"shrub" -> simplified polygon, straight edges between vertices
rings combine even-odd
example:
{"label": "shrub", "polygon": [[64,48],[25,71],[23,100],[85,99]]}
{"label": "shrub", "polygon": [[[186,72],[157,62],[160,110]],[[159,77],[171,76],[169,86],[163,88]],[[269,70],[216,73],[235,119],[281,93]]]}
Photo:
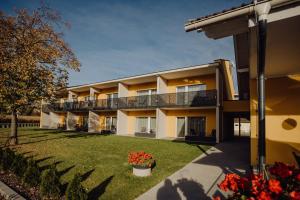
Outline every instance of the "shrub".
{"label": "shrub", "polygon": [[153,165],[155,161],[152,155],[142,151],[140,152],[133,152],[129,153],[128,158],[128,163],[133,166],[135,167],[144,168],[151,168]]}
{"label": "shrub", "polygon": [[[219,186],[221,190],[226,191],[230,190],[234,194],[228,198],[231,199],[264,199],[268,200],[275,199],[291,199],[293,200],[300,199],[300,171],[293,166],[278,162],[269,168],[268,169],[269,176],[269,180],[263,179],[262,175],[252,175],[247,178],[239,176],[235,174],[227,174],[225,178]],[[220,199],[218,196],[214,199]]]}
{"label": "shrub", "polygon": [[40,182],[40,171],[36,162],[32,159],[28,161],[28,165],[24,174],[23,181],[27,186],[32,187],[37,186]]}
{"label": "shrub", "polygon": [[66,199],[69,200],[86,200],[88,197],[86,190],[82,187],[81,183],[81,179],[80,174],[75,174],[74,178],[72,180],[68,185],[66,192]]}
{"label": "shrub", "polygon": [[5,148],[2,155],[1,164],[2,169],[6,171],[7,170],[11,169],[12,164],[14,160],[15,154],[15,152],[8,148]]}
{"label": "shrub", "polygon": [[60,191],[61,185],[59,179],[58,173],[54,164],[51,167],[43,172],[41,176],[40,191],[42,198],[51,198],[58,199],[60,195]]}
{"label": "shrub", "polygon": [[27,162],[26,157],[25,159],[22,155],[18,154],[14,154],[14,157],[11,165],[11,169],[17,176],[22,177],[24,174],[27,167]]}

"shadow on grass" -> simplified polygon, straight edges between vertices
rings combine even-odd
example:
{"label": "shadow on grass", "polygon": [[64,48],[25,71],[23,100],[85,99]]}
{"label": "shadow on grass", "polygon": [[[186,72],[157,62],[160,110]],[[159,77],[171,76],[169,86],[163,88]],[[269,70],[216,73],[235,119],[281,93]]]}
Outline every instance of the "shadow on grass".
{"label": "shadow on grass", "polygon": [[88,199],[91,200],[97,199],[102,195],[103,195],[107,187],[110,183],[112,180],[114,176],[111,176],[109,177],[102,182],[91,190],[88,194]]}
{"label": "shadow on grass", "polygon": [[[81,182],[85,181],[93,172],[94,170],[95,172],[95,169],[91,169],[93,170],[90,170],[81,175]],[[67,183],[64,183],[60,186],[61,194],[64,195],[67,189],[69,182],[65,182]],[[74,167],[75,166],[70,166],[72,167],[67,168],[64,170],[62,171],[68,170],[68,171]],[[60,173],[63,171],[58,172]]]}
{"label": "shadow on grass", "polygon": [[26,142],[22,142],[18,145],[31,144],[37,143],[41,142],[55,140],[65,138],[65,136],[60,136],[58,137],[45,139],[33,141]]}
{"label": "shadow on grass", "polygon": [[81,175],[81,180],[82,182],[86,180],[88,177],[89,179],[89,177],[95,170],[96,169],[92,169],[88,171]]}
{"label": "shadow on grass", "polygon": [[67,173],[68,172],[76,166],[74,165],[71,166],[66,168],[60,171],[58,171],[58,176],[60,177]]}
{"label": "shadow on grass", "polygon": [[49,156],[42,158],[34,160],[36,161],[34,162],[39,163],[49,159],[53,158],[53,156]]}
{"label": "shadow on grass", "polygon": [[66,138],[80,138],[84,137],[82,138],[94,137],[98,137],[111,135],[112,134],[107,134],[101,133],[103,134],[99,133],[84,133],[80,132],[76,133],[72,132],[74,134],[70,135],[65,135]]}
{"label": "shadow on grass", "polygon": [[63,162],[64,161],[56,161],[53,163],[42,166],[39,167],[40,171],[44,171],[44,170],[48,169],[53,165],[57,166],[59,164]]}

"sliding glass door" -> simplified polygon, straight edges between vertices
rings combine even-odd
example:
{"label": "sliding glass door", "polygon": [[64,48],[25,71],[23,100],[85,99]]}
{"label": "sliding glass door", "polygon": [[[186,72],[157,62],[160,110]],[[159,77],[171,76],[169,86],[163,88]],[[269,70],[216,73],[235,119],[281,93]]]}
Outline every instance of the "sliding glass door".
{"label": "sliding glass door", "polygon": [[117,117],[106,117],[106,121],[104,122],[106,122],[105,127],[106,125],[106,130],[110,130],[111,132],[115,133],[117,128]]}
{"label": "sliding glass door", "polygon": [[206,124],[206,117],[177,117],[176,126],[177,137],[194,136],[204,137],[205,136]]}
{"label": "sliding glass door", "polygon": [[197,136],[204,137],[205,135],[206,122],[206,118],[204,117],[188,117],[188,127],[187,134],[190,136]]}

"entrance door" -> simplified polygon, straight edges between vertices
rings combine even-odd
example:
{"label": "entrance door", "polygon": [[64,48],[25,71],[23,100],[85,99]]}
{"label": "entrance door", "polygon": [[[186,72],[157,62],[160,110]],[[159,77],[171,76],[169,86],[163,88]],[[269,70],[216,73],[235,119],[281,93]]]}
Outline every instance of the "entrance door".
{"label": "entrance door", "polygon": [[188,136],[195,136],[204,137],[205,135],[205,130],[206,118],[204,117],[188,117]]}

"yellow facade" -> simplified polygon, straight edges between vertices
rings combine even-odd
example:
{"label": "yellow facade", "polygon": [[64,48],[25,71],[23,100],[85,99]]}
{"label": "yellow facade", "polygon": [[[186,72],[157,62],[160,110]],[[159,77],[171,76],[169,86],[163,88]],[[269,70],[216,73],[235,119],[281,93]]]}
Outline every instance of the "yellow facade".
{"label": "yellow facade", "polygon": [[128,133],[129,135],[133,135],[135,133],[136,127],[136,118],[139,117],[156,117],[156,111],[154,110],[146,110],[142,111],[129,111],[127,112],[128,118],[127,124],[128,126]]}
{"label": "yellow facade", "polygon": [[[292,154],[295,151],[300,151],[300,85],[300,80],[295,79],[292,77],[283,77],[281,78],[271,78],[266,80],[266,160],[267,163],[274,163],[275,161],[279,161],[297,164]],[[250,104],[251,102],[251,164],[257,164],[257,140],[258,128],[257,105],[257,89],[255,80],[251,80],[250,87],[251,97]]]}
{"label": "yellow facade", "polygon": [[77,93],[77,100],[80,101],[84,101],[85,99],[85,97],[89,97],[90,96],[90,92],[88,91],[83,92]]}
{"label": "yellow facade", "polygon": [[116,87],[111,87],[113,88],[109,88],[101,89],[98,93],[94,94],[96,95],[96,99],[107,99],[107,95],[109,94],[118,93],[118,88]]}
{"label": "yellow facade", "polygon": [[183,78],[177,79],[168,80],[167,83],[168,92],[171,93],[176,93],[176,88],[179,86],[183,86],[201,84],[206,84],[208,90],[216,89],[216,75],[214,74],[210,75],[205,75],[194,77]]}
{"label": "yellow facade", "polygon": [[176,123],[177,117],[206,117],[206,128],[205,133],[206,131],[206,136],[211,136],[213,129],[216,129],[216,110],[214,109],[200,109],[202,110],[196,109],[198,110],[168,110],[166,111],[167,121],[167,136],[170,137],[177,137],[176,128]]}
{"label": "yellow facade", "polygon": [[155,82],[150,82],[152,83],[147,83],[132,85],[128,86],[128,96],[135,96],[137,95],[137,91],[142,90],[158,89],[157,88],[157,83]]}

